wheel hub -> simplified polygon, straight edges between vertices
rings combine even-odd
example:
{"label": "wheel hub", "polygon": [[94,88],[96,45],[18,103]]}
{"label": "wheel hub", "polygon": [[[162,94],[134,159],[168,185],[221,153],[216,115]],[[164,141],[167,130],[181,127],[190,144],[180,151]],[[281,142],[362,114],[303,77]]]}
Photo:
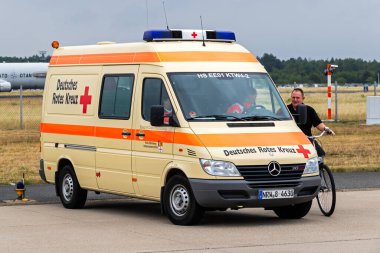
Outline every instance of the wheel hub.
{"label": "wheel hub", "polygon": [[189,195],[187,189],[181,185],[176,185],[172,190],[170,194],[170,205],[172,210],[175,214],[179,216],[183,216],[187,211],[189,207]]}
{"label": "wheel hub", "polygon": [[63,180],[62,187],[62,193],[65,200],[69,202],[72,198],[73,197],[74,185],[73,180],[70,174],[66,174]]}

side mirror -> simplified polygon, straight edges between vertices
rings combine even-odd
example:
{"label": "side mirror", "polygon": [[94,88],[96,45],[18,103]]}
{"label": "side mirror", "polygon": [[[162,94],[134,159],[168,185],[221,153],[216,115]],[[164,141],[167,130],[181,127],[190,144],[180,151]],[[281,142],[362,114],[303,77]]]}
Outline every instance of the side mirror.
{"label": "side mirror", "polygon": [[299,104],[297,108],[298,116],[297,124],[301,124],[302,125],[307,123],[307,106],[303,104]]}
{"label": "side mirror", "polygon": [[164,124],[164,106],[160,105],[154,105],[151,107],[150,118],[150,122],[152,126],[163,126]]}

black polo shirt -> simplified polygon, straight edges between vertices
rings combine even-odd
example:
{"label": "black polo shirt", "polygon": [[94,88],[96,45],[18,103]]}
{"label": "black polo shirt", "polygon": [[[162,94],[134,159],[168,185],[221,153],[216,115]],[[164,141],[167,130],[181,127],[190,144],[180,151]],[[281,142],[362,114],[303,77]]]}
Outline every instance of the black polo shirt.
{"label": "black polo shirt", "polygon": [[[297,124],[304,134],[308,136],[312,136],[312,134],[311,130],[312,126],[316,127],[317,126],[322,122],[315,110],[310,106],[306,105],[307,109],[307,120],[306,124]],[[297,111],[293,108],[292,104],[287,105],[287,108],[288,106],[290,112],[292,113],[296,121],[297,123],[298,119],[298,115],[294,115],[295,114],[297,114]]]}

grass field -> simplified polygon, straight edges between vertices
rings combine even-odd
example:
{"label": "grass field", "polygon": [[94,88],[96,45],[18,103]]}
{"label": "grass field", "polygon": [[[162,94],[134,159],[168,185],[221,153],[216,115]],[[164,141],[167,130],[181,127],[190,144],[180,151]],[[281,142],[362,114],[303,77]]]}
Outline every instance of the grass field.
{"label": "grass field", "polygon": [[[321,139],[327,154],[326,161],[335,172],[340,171],[380,171],[380,125],[369,126],[365,125],[366,117],[366,96],[372,96],[374,92],[363,93],[360,88],[340,88],[340,90],[351,93],[339,93],[338,98],[338,123],[326,122],[337,134],[335,137],[327,136]],[[41,110],[41,99],[32,99],[29,103],[25,97],[25,112],[30,112],[30,116],[25,122],[25,130],[13,130],[19,128],[19,105],[17,101],[4,99],[0,99],[0,184],[7,184],[20,179],[25,172],[25,178],[27,183],[41,183],[38,173],[40,152],[39,154],[39,125]],[[322,119],[327,119],[327,101],[326,88],[306,88],[305,91],[306,98],[305,103],[314,107]],[[286,88],[279,90],[286,103],[290,103],[290,93],[291,89]],[[335,100],[333,94],[333,119],[335,116]],[[34,92],[30,95],[41,94]]]}
{"label": "grass field", "polygon": [[22,178],[23,173],[25,173],[25,178],[27,183],[37,183],[41,182],[38,174],[40,155],[39,131],[35,130],[0,130],[0,160],[1,158],[0,167],[0,184],[15,182]]}
{"label": "grass field", "polygon": [[[13,98],[0,98],[0,129],[5,130],[9,130],[20,129],[20,99],[12,97]],[[23,129],[30,130],[38,130],[40,122],[41,116],[41,107],[42,97],[24,97],[23,102],[22,113],[24,117],[23,124]]]}

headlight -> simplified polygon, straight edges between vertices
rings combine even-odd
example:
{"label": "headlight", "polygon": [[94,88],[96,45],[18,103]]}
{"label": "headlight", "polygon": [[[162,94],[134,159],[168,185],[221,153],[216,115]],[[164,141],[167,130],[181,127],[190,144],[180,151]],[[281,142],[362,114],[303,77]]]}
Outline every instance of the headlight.
{"label": "headlight", "polygon": [[208,160],[204,159],[200,159],[200,162],[202,167],[205,172],[211,175],[216,176],[241,176],[239,172],[234,164],[230,162],[220,161]]}
{"label": "headlight", "polygon": [[308,174],[312,174],[319,173],[319,164],[318,157],[314,157],[314,158],[309,159],[306,164],[303,174],[304,175]]}

